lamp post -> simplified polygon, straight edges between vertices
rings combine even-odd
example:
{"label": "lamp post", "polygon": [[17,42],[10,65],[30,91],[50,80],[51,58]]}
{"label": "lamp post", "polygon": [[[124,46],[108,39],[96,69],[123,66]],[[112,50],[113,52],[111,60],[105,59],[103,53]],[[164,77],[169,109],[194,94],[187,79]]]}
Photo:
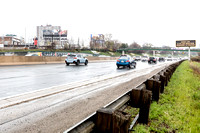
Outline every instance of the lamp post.
{"label": "lamp post", "polygon": [[53,39],[54,33],[55,32],[52,32],[52,50],[54,47]]}

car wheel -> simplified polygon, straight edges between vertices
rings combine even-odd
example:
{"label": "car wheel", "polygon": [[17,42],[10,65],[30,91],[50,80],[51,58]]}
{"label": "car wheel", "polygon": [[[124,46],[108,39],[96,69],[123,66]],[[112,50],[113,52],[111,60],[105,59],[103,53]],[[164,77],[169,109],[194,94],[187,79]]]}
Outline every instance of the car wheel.
{"label": "car wheel", "polygon": [[120,66],[118,64],[117,66],[118,70]]}
{"label": "car wheel", "polygon": [[67,66],[69,66],[69,62],[68,64],[66,60],[65,62]]}
{"label": "car wheel", "polygon": [[86,66],[88,64],[88,60],[86,60],[85,63]]}
{"label": "car wheel", "polygon": [[77,67],[80,63],[80,62],[79,59],[76,63]]}

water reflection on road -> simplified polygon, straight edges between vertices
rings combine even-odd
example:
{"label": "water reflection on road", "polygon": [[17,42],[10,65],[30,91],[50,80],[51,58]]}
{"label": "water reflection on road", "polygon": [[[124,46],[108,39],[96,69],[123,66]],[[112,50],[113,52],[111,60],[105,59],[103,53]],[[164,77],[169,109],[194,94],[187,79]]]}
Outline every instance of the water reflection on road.
{"label": "water reflection on road", "polygon": [[0,69],[1,76],[0,77],[0,98],[3,98],[28,92],[46,88],[59,85],[85,80],[88,80],[96,77],[103,76],[110,74],[115,74],[127,72],[132,72],[130,71],[151,67],[147,62],[137,62],[137,64],[136,69],[131,69],[125,68],[117,69],[116,64],[116,62],[111,62],[89,63],[87,66],[83,65],[78,66],[74,65],[67,66],[63,63],[64,64],[57,64],[35,65],[13,66],[1,66]]}

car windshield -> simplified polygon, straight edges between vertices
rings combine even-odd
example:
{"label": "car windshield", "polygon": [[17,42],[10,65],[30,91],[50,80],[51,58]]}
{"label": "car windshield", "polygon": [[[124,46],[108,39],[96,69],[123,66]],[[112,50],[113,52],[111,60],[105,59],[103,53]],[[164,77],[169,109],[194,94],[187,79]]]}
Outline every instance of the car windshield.
{"label": "car windshield", "polygon": [[130,59],[126,56],[121,56],[120,59]]}
{"label": "car windshield", "polygon": [[150,59],[154,59],[154,57],[150,57]]}
{"label": "car windshield", "polygon": [[68,55],[68,58],[73,58],[77,55]]}

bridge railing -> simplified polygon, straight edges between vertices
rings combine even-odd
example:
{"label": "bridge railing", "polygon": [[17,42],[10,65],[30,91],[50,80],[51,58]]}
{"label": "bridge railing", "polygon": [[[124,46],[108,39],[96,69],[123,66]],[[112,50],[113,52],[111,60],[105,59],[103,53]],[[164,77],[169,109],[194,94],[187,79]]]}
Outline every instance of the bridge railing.
{"label": "bridge railing", "polygon": [[[188,49],[189,48],[183,49],[178,49],[172,48],[168,48],[154,47],[144,47],[140,48],[129,48],[119,49],[116,51],[132,51],[137,50],[152,51],[183,51],[181,52],[186,51],[187,53]],[[190,49],[191,52],[200,52],[200,49]]]}

